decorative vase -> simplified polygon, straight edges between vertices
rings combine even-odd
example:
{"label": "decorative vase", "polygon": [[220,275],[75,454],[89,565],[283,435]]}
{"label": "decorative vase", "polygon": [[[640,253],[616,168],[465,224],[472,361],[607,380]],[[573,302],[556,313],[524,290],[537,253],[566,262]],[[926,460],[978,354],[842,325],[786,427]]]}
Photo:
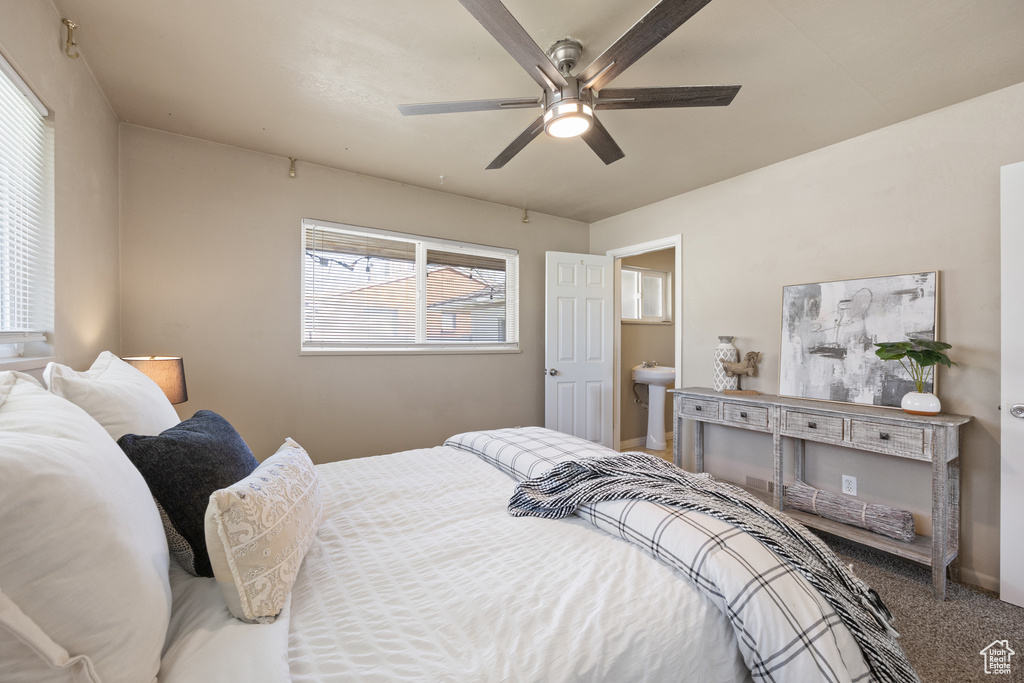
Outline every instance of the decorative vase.
{"label": "decorative vase", "polygon": [[921,393],[916,391],[907,393],[902,399],[901,404],[901,408],[907,413],[915,415],[922,415],[929,416],[938,414],[941,410],[941,404],[937,396],[931,393]]}
{"label": "decorative vase", "polygon": [[732,345],[733,336],[719,336],[720,344],[715,348],[714,359],[714,368],[713,372],[714,382],[713,389],[720,392],[727,389],[734,390],[738,388],[739,376],[728,377],[721,361],[739,362],[739,351]]}

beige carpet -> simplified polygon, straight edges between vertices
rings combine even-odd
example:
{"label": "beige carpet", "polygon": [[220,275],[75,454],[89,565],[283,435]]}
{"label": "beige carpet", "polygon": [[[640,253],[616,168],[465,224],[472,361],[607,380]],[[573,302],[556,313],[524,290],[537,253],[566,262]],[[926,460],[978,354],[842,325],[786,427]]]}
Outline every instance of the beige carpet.
{"label": "beige carpet", "polygon": [[[901,634],[900,643],[923,683],[1024,682],[1024,609],[1002,602],[994,595],[979,588],[962,584],[948,583],[946,600],[938,603],[932,595],[931,569],[824,533],[821,537],[849,564],[853,564],[855,574],[876,590],[895,617],[895,627]],[[995,641],[1007,640],[1015,654],[1010,657],[1010,675],[985,674],[985,661],[980,652]],[[672,461],[671,442],[665,451],[635,449]]]}
{"label": "beige carpet", "polygon": [[[923,683],[964,683],[972,681],[1024,681],[1024,609],[999,601],[994,595],[975,587],[954,583],[948,584],[946,601],[940,603],[932,597],[931,569],[824,534],[827,543],[847,562],[853,564],[855,574],[876,590],[895,617],[895,627],[901,634],[900,643]],[[1008,640],[1010,648],[1018,653],[1010,657],[1010,675],[986,675],[982,650],[997,640]]]}

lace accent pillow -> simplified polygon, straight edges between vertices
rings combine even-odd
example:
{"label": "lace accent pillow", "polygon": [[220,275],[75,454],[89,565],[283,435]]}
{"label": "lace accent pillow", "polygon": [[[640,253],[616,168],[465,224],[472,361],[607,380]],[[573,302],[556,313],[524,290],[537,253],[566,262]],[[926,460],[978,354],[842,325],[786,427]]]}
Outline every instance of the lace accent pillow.
{"label": "lace accent pillow", "polygon": [[305,451],[289,438],[275,454],[266,460],[246,478],[211,495],[205,518],[206,543],[214,574],[232,614],[240,620],[257,623],[271,623],[280,612],[291,590],[305,554],[316,535],[322,515],[322,504],[317,472]]}

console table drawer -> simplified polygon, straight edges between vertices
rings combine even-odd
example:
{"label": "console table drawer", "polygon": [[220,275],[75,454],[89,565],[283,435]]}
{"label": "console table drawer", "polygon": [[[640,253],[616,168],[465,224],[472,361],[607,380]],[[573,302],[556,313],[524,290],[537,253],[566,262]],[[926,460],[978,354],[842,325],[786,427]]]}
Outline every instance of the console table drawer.
{"label": "console table drawer", "polygon": [[719,408],[720,402],[713,400],[701,400],[684,398],[680,400],[680,411],[683,416],[704,419],[708,419],[715,420],[719,419]]}
{"label": "console table drawer", "polygon": [[781,433],[786,436],[805,437],[815,440],[832,441],[839,442],[843,440],[844,430],[844,422],[842,417],[827,416],[791,410],[783,410],[783,418]]}
{"label": "console table drawer", "polygon": [[727,422],[732,423],[738,426],[761,430],[762,431],[771,431],[768,422],[768,412],[767,408],[754,407],[743,405],[728,403],[723,403],[723,419]]}
{"label": "console table drawer", "polygon": [[850,441],[855,446],[859,446],[872,450],[895,453],[919,459],[926,459],[926,439],[925,430],[920,428],[882,424],[855,419],[851,420]]}

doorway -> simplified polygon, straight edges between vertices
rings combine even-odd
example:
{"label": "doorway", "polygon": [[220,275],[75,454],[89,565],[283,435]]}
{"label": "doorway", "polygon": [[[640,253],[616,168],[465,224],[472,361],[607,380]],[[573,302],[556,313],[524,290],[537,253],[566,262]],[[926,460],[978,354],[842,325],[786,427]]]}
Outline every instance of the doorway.
{"label": "doorway", "polygon": [[[647,440],[648,411],[645,406],[648,401],[647,386],[639,385],[634,393],[631,368],[645,361],[653,361],[661,365],[670,365],[676,369],[675,389],[681,387],[682,367],[681,339],[682,323],[682,268],[681,235],[607,251],[606,255],[614,257],[615,289],[614,328],[614,395],[613,442],[617,451],[643,448]],[[664,409],[668,451],[662,456],[671,459],[671,417],[672,401],[669,395]],[[650,305],[660,298],[664,313],[658,314],[654,305],[643,306],[645,295]],[[665,289],[656,292],[660,280]],[[635,304],[630,304],[630,297],[634,298]]]}

